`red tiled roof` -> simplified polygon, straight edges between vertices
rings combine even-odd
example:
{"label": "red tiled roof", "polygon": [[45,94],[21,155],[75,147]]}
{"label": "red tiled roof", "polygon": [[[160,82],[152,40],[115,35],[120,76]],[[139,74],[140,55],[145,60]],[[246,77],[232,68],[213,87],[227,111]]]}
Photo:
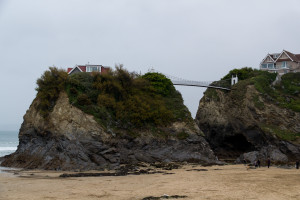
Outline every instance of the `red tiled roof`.
{"label": "red tiled roof", "polygon": [[110,69],[109,67],[105,67],[101,66],[101,74],[107,74]]}
{"label": "red tiled roof", "polygon": [[77,66],[84,72],[86,72],[86,66]]}
{"label": "red tiled roof", "polygon": [[[86,71],[87,66],[85,65],[77,65],[73,68],[68,68],[67,72],[68,70],[68,74],[69,73],[77,67],[83,72],[87,72]],[[111,67],[105,67],[101,65],[97,65],[97,66],[101,66],[100,72],[97,73],[101,73],[105,74],[109,72],[110,68]]]}

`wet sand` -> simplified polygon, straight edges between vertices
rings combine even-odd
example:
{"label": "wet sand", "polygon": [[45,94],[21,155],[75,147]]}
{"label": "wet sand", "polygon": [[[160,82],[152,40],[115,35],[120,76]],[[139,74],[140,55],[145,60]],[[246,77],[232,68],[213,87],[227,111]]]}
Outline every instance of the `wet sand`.
{"label": "wet sand", "polygon": [[167,170],[166,172],[175,174],[162,174],[164,173],[138,175],[99,177],[76,177],[62,178],[58,177],[64,172],[40,171],[16,171],[16,174],[12,173],[0,173],[0,199],[6,200],[27,199],[33,200],[46,199],[89,199],[93,200],[98,199],[121,200],[139,200],[150,196],[159,197],[165,195],[175,195],[188,196],[182,199],[216,199],[220,200],[233,199],[268,199],[272,200],[293,199],[300,199],[300,170],[292,169],[285,169],[273,167],[269,169],[265,167],[254,169],[248,169],[243,165],[212,166],[208,167],[186,165],[179,169]]}

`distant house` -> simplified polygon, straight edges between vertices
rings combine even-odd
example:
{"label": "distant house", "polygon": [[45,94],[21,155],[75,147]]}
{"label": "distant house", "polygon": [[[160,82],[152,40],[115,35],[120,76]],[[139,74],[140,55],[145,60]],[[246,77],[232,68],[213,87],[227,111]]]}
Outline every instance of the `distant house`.
{"label": "distant house", "polygon": [[260,64],[260,69],[263,70],[275,73],[277,73],[280,75],[291,72],[300,72],[300,54],[294,54],[288,51],[284,50],[280,53],[277,53],[269,54],[264,58]]}
{"label": "distant house", "polygon": [[107,73],[110,69],[110,67],[99,65],[95,65],[88,64],[84,65],[77,65],[73,68],[68,68],[67,72],[69,75],[82,72],[98,72],[102,74]]}

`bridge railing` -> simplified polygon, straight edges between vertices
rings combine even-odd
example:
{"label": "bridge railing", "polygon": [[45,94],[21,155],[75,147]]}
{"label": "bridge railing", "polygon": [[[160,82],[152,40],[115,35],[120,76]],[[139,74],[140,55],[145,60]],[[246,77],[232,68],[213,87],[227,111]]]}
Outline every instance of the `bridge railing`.
{"label": "bridge railing", "polygon": [[231,89],[231,79],[224,80],[218,81],[198,81],[188,80],[176,77],[159,72],[153,69],[151,69],[151,72],[164,74],[165,76],[171,80],[174,85],[194,86],[198,87],[202,87],[215,88],[229,90]]}
{"label": "bridge railing", "polygon": [[215,81],[199,81],[181,80],[172,80],[171,78],[172,83],[175,85],[196,86],[201,87],[216,88],[230,90],[231,86],[230,82],[230,78],[229,80]]}

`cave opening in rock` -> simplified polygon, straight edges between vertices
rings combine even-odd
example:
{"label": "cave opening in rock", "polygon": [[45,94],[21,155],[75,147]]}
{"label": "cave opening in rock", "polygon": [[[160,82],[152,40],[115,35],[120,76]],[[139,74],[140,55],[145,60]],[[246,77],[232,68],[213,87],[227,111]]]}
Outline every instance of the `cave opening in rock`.
{"label": "cave opening in rock", "polygon": [[246,138],[241,134],[237,134],[239,135],[236,135],[228,137],[225,138],[224,143],[228,146],[234,150],[241,151],[243,152],[248,151],[252,149],[252,144],[248,142]]}
{"label": "cave opening in rock", "polygon": [[247,140],[245,136],[241,134],[236,134],[238,135],[228,136],[224,138],[224,139],[219,146],[219,148],[217,148],[215,153],[220,157],[223,158],[236,158],[243,153],[255,150],[255,147],[249,142]]}

